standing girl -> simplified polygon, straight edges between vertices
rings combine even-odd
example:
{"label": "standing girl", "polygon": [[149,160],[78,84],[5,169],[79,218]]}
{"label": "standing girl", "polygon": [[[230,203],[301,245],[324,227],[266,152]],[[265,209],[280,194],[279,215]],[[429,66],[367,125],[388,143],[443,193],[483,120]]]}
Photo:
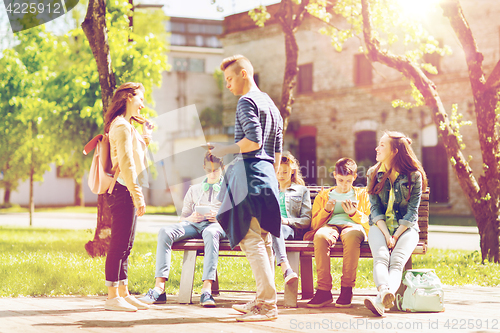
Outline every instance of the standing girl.
{"label": "standing girl", "polygon": [[[149,306],[139,301],[129,293],[127,273],[128,265],[128,258],[133,245],[135,235],[137,216],[144,215],[146,208],[142,187],[148,185],[148,180],[146,167],[147,163],[145,153],[151,134],[152,126],[140,116],[140,111],[144,106],[144,95],[145,89],[141,83],[123,83],[116,91],[105,116],[105,133],[109,133],[110,153],[113,166],[113,173],[118,170],[119,174],[112,192],[108,198],[108,202],[112,217],[111,238],[105,266],[106,285],[108,289],[108,297],[105,304],[105,310],[124,311],[135,311],[149,308]],[[143,134],[142,137],[131,123],[132,118],[143,124]]]}
{"label": "standing girl", "polygon": [[427,188],[427,179],[422,166],[411,147],[411,139],[398,132],[385,132],[376,149],[376,159],[378,163],[368,170],[368,191],[371,208],[369,219],[370,228],[368,239],[373,258],[373,274],[378,293],[377,298],[367,298],[364,302],[365,306],[378,316],[383,316],[385,309],[392,308],[395,297],[395,293],[400,284],[404,267],[416,246],[419,239],[418,212],[422,190]]}

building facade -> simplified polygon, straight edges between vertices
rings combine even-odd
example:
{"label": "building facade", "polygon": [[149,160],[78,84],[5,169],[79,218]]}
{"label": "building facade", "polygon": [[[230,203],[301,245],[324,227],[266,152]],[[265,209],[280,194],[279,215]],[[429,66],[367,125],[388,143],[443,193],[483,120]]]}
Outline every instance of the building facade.
{"label": "building facade", "polygon": [[[182,207],[182,200],[189,186],[199,172],[203,159],[203,152],[195,149],[207,141],[225,141],[224,128],[201,128],[200,115],[207,113],[213,113],[222,112],[222,90],[218,85],[214,73],[222,61],[223,51],[219,37],[223,32],[223,21],[174,17],[171,17],[167,24],[167,30],[170,34],[168,60],[171,69],[163,73],[162,87],[154,90],[153,97],[156,104],[154,108],[158,114],[159,123],[154,138],[160,149],[165,152],[162,156],[178,156],[179,158],[168,158],[156,164],[156,180],[152,182],[152,188],[145,191],[148,205],[163,206],[174,203],[178,209]],[[183,157],[190,160],[183,162],[179,161]],[[191,150],[196,156],[189,153]]]}
{"label": "building facade", "polygon": [[[324,23],[308,15],[295,35],[299,46],[299,72],[293,107],[284,146],[297,156],[307,183],[311,185],[333,185],[332,166],[340,157],[350,157],[355,159],[360,167],[358,171],[358,184],[363,185],[366,169],[375,163],[375,148],[384,130],[395,130],[403,132],[413,140],[412,145],[428,176],[431,190],[431,210],[432,214],[471,215],[470,208],[438,138],[436,126],[433,122],[428,108],[420,107],[409,110],[392,106],[392,100],[400,99],[409,102],[410,84],[399,72],[377,63],[370,63],[359,50],[363,45],[362,38],[352,38],[346,41],[341,52],[336,52],[328,36],[317,33]],[[472,95],[463,51],[449,23],[439,10],[429,14],[424,26],[440,43],[451,48],[452,54],[442,58],[436,54],[428,56],[427,61],[432,63],[438,68],[439,74],[429,76],[435,83],[446,110],[451,115],[452,104],[456,104],[465,121],[472,121],[473,125],[460,128],[465,142],[464,156],[471,158],[470,164],[477,178],[481,174],[482,165]],[[226,17],[224,21],[225,33],[223,37],[224,55],[242,54],[248,57],[254,66],[259,86],[279,105],[285,62],[284,36],[273,15],[264,28],[257,28],[245,12]],[[493,0],[488,0],[478,3],[471,0],[461,0],[462,5],[479,47],[485,58],[483,67],[487,73],[491,71],[500,57],[499,28],[494,19],[500,14],[500,7],[494,5]],[[226,126],[234,120],[234,110],[238,99],[226,91],[222,94]],[[333,17],[332,24],[337,27],[349,28],[341,18]],[[267,7],[272,16],[280,4]],[[400,54],[403,48],[394,44],[392,51]]]}

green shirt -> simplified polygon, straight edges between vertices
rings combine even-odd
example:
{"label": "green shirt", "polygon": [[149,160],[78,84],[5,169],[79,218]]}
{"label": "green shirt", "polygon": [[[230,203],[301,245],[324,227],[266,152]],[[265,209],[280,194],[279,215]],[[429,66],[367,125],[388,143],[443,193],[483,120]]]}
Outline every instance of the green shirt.
{"label": "green shirt", "polygon": [[288,217],[286,209],[285,196],[285,192],[281,192],[280,190],[279,195],[279,199],[280,207],[281,217],[286,218]]}
{"label": "green shirt", "polygon": [[356,200],[356,195],[353,189],[346,193],[339,193],[334,189],[329,192],[329,199],[333,199],[337,201],[336,205],[335,205],[333,213],[328,223],[330,225],[350,225],[354,226],[357,225],[349,216],[344,210],[340,204],[341,201],[349,200],[353,201]]}

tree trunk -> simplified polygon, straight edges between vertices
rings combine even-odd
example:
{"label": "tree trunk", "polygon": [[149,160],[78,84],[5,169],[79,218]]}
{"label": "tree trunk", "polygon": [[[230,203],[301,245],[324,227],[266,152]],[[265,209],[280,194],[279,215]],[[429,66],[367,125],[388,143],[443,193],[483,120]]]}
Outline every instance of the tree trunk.
{"label": "tree trunk", "polygon": [[298,72],[298,56],[299,48],[295,37],[295,33],[303,21],[305,14],[307,11],[305,7],[309,4],[309,0],[304,0],[298,5],[297,14],[295,10],[295,6],[292,0],[282,0],[280,8],[276,15],[284,33],[285,43],[286,60],[281,98],[279,109],[284,122],[283,127],[283,137],[285,134],[287,129],[289,117],[291,116],[292,109],[292,105],[294,101],[293,90],[296,84],[296,80]]}
{"label": "tree trunk", "polygon": [[[498,239],[499,215],[498,198],[500,197],[498,153],[498,141],[494,132],[495,107],[498,97],[486,97],[480,83],[484,81],[484,75],[477,71],[482,71],[481,67],[482,55],[478,54],[474,39],[466,22],[461,14],[461,10],[457,0],[451,0],[445,2],[446,6],[455,6],[453,17],[449,16],[450,20],[461,20],[461,22],[452,21],[452,25],[460,39],[466,55],[469,68],[469,75],[475,100],[477,120],[483,161],[492,167],[485,167],[485,177],[481,177],[478,183],[468,163],[463,156],[456,134],[450,124],[448,117],[435,86],[420,69],[418,65],[412,62],[405,57],[394,55],[380,49],[380,41],[372,34],[370,0],[362,0],[363,32],[369,58],[373,61],[377,61],[397,70],[413,82],[424,98],[426,104],[430,109],[431,115],[446,149],[447,156],[453,167],[460,185],[466,196],[476,219],[481,239],[481,247],[483,259],[499,262],[499,243]],[[447,12],[451,8],[445,8],[445,17]],[[463,34],[470,34],[464,38]],[[488,201],[488,194],[492,197]],[[490,142],[486,145],[483,141]],[[489,125],[484,122],[490,121]],[[496,147],[492,146],[491,140]]]}
{"label": "tree trunk", "polygon": [[84,197],[84,193],[82,184],[82,180],[81,178],[79,179],[75,179],[75,184],[74,201],[74,205],[77,206],[84,207],[85,205]]}
{"label": "tree trunk", "polygon": [[11,187],[8,183],[5,187],[5,189],[3,201],[5,205],[9,205],[10,203]]}
{"label": "tree trunk", "polygon": [[500,249],[499,238],[500,216],[500,140],[498,130],[498,118],[495,110],[500,100],[497,93],[500,86],[500,60],[486,80],[482,64],[484,57],[479,51],[475,39],[463,13],[462,9],[458,0],[446,0],[441,3],[444,16],[448,18],[453,29],[464,50],[474,100],[476,119],[483,164],[484,175],[479,178],[479,184],[480,188],[479,197],[470,202],[480,232],[482,258],[491,261],[500,262]]}
{"label": "tree trunk", "polygon": [[97,228],[95,232],[94,239],[85,244],[85,248],[88,254],[92,257],[101,256],[105,256],[109,247],[111,235],[111,225],[112,219],[110,211],[108,204],[107,199],[109,195],[106,193],[98,196]]}
{"label": "tree trunk", "polygon": [[[29,213],[30,227],[34,226],[33,225],[34,204],[34,168],[33,161],[31,162],[30,175],[30,183],[29,202]],[[33,159],[33,154],[32,157]]]}
{"label": "tree trunk", "polygon": [[[82,24],[82,28],[88,40],[97,64],[101,89],[101,95],[103,103],[103,117],[111,101],[116,84],[115,76],[112,68],[106,23],[106,4],[105,0],[89,0],[88,8],[84,22]],[[93,241],[88,242],[85,246],[87,253],[91,256],[102,256],[106,255],[109,244],[111,232],[111,222],[112,222],[110,210],[107,204],[107,194],[102,194],[98,196],[98,207],[97,226]]]}

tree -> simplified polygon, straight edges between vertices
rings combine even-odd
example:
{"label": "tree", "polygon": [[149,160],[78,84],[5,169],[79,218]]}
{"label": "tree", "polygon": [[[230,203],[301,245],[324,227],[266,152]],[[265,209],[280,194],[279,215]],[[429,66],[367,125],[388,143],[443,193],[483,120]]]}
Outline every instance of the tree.
{"label": "tree", "polygon": [[[112,98],[117,82],[115,77],[119,77],[118,84],[131,80],[142,82],[146,89],[145,100],[151,100],[150,96],[153,86],[161,86],[161,72],[167,69],[165,50],[165,40],[161,40],[150,31],[145,35],[140,35],[129,30],[128,14],[131,8],[128,2],[117,3],[110,3],[108,8],[104,0],[89,0],[87,12],[82,28],[86,36],[97,66],[101,91],[103,117]],[[87,243],[85,247],[90,256],[95,256],[105,255],[109,244],[110,236],[111,218],[107,201],[107,193],[98,196],[98,220],[94,240]],[[165,15],[160,15],[161,22],[165,21]],[[116,69],[116,76],[113,70],[112,58]],[[107,26],[111,21],[109,33]]]}
{"label": "tree", "polygon": [[[292,105],[294,100],[293,95],[293,89],[295,86],[298,73],[298,60],[299,48],[295,36],[295,34],[302,23],[304,19],[310,0],[297,1],[291,0],[282,0],[278,11],[275,15],[283,31],[285,40],[285,50],[286,58],[281,97],[279,109],[284,122],[284,132],[286,132],[289,118],[292,112]],[[250,11],[249,14],[257,25],[262,27],[270,16],[267,12],[265,6],[260,7]]]}
{"label": "tree", "polygon": [[54,137],[50,134],[54,118],[59,112],[59,107],[54,103],[46,98],[44,93],[47,83],[54,74],[57,64],[57,58],[65,55],[66,49],[64,43],[58,43],[57,39],[50,33],[46,33],[44,27],[37,27],[17,34],[19,45],[12,49],[3,50],[0,60],[0,71],[2,79],[0,83],[2,90],[0,94],[0,113],[4,121],[0,126],[5,134],[1,139],[0,154],[0,166],[5,170],[3,184],[6,190],[4,200],[8,202],[11,190],[15,189],[20,180],[30,179],[30,225],[32,225],[32,218],[34,209],[33,192],[33,183],[42,179],[44,172],[48,170],[53,158],[56,153],[54,149]]}
{"label": "tree", "polygon": [[[289,119],[292,113],[292,106],[294,102],[293,90],[297,82],[299,46],[296,40],[295,34],[303,22],[307,14],[322,20],[326,23],[329,17],[327,10],[332,5],[322,0],[281,0],[279,9],[275,14],[275,18],[280,25],[284,34],[285,44],[285,53],[286,55],[281,97],[279,105],[279,110],[284,122],[284,133],[286,132]],[[263,27],[271,17],[266,7],[262,5],[249,11],[249,15],[254,21],[257,26]]]}
{"label": "tree", "polygon": [[[500,218],[500,145],[498,132],[500,108],[500,60],[488,76],[482,67],[483,55],[479,50],[472,32],[463,13],[459,0],[443,0],[440,5],[453,30],[461,44],[465,54],[473,97],[483,164],[482,175],[477,178],[462,152],[463,141],[459,130],[462,125],[460,117],[455,109],[448,115],[441,101],[437,88],[425,72],[435,74],[436,70],[433,66],[422,61],[422,56],[427,53],[445,54],[446,48],[439,47],[437,41],[430,37],[418,24],[402,18],[397,1],[358,0],[331,0],[327,11],[325,6],[314,9],[312,0],[306,7],[309,13],[328,22],[328,16],[333,14],[344,18],[350,27],[344,30],[329,24],[322,32],[330,35],[337,51],[341,52],[343,42],[348,38],[361,35],[366,47],[366,55],[372,62],[378,62],[397,70],[410,80],[413,90],[412,95],[417,100],[416,106],[425,104],[429,109],[440,136],[446,148],[446,153],[475,216],[481,238],[481,248],[483,260],[500,262],[499,236]],[[399,55],[390,52],[387,48],[398,40],[398,33],[411,42],[415,44],[415,48]],[[270,17],[263,8],[249,12],[259,25]],[[288,78],[294,74],[291,70],[288,75],[285,71],[284,90]],[[402,102],[395,101],[395,105],[404,106]],[[296,0],[295,5],[301,4],[301,0]]]}
{"label": "tree", "polygon": [[473,96],[483,163],[483,175],[476,179],[470,166],[461,151],[461,141],[457,126],[449,118],[443,106],[435,85],[416,64],[403,57],[381,50],[380,43],[375,36],[372,24],[372,8],[369,0],[362,0],[363,30],[364,38],[370,59],[380,62],[399,71],[406,77],[411,80],[423,97],[425,104],[429,107],[440,136],[444,143],[448,157],[471,207],[477,223],[481,239],[481,246],[482,258],[500,263],[499,248],[500,202],[500,149],[498,131],[498,116],[500,109],[499,87],[500,83],[500,60],[496,65],[494,69],[487,79],[482,66],[483,57],[478,48],[471,30],[463,13],[459,0],[447,0],[441,3],[444,16],[448,18],[453,29],[462,46],[465,54]]}

